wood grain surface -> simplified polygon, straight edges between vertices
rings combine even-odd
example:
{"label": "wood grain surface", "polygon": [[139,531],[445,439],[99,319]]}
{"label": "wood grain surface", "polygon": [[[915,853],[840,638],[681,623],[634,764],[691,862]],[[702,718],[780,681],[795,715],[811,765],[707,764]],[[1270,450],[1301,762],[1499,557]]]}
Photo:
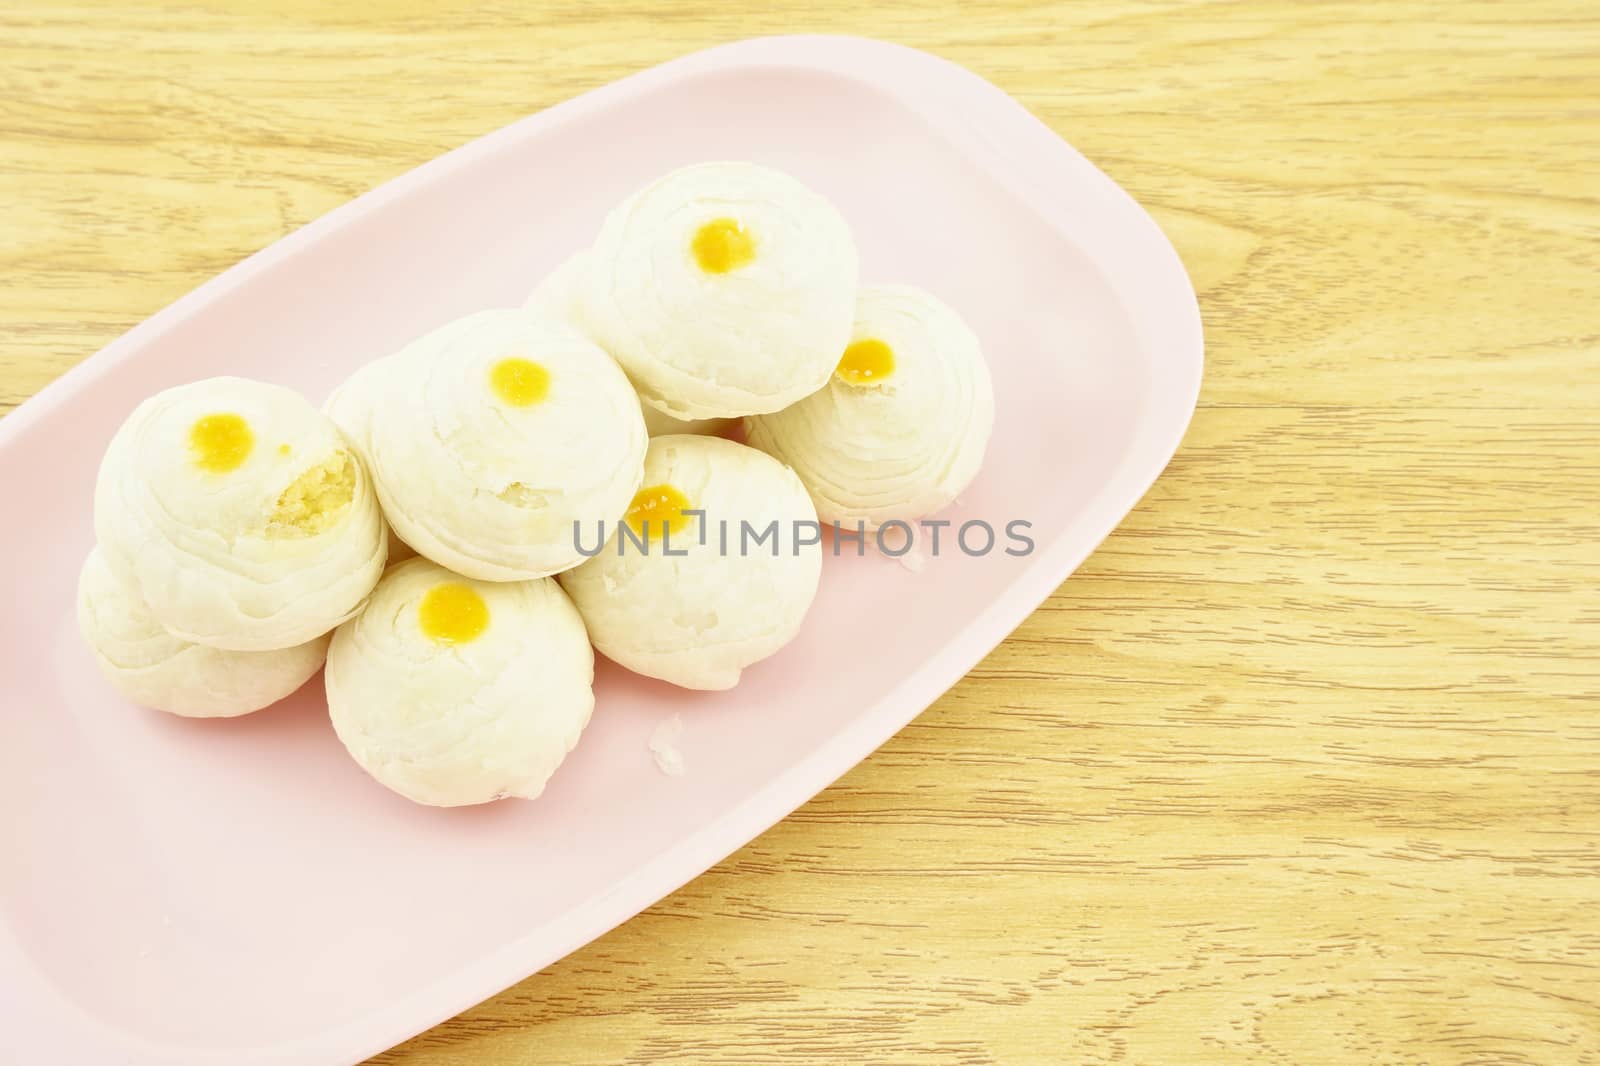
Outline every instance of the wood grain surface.
{"label": "wood grain surface", "polygon": [[883,749],[771,832],[625,926],[460,1017],[372,1061],[388,1066],[595,1064],[1554,1064],[1600,1063],[1600,36],[1593,3],[993,2],[777,4],[270,0],[248,4],[94,4],[9,0],[0,6],[0,401],[9,406],[206,278],[373,185],[524,114],[684,52],[750,35],[807,30],[867,34],[914,44],[967,65],[1015,95],[1143,202],[1171,236],[1196,282],[1207,327],[1208,377],[1190,435],[1164,478],[1085,566],[962,683]]}

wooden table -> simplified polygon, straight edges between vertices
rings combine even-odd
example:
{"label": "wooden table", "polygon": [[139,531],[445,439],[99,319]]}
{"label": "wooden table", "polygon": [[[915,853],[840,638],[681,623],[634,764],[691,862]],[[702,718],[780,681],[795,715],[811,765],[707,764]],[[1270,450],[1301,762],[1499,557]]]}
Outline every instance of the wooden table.
{"label": "wooden table", "polygon": [[787,1063],[1600,1064],[1600,26],[1593,3],[981,3],[818,2],[753,16],[717,4],[276,1],[223,9],[13,0],[0,13],[0,401],[9,406],[207,277],[388,177],[536,109],[681,53],[743,36],[806,29],[896,38],[964,63],[1020,98],[1149,207],[1180,249],[1200,294],[1208,335],[1207,385],[1186,444],[1148,497],[1073,579],[961,684],[873,757],[764,837],[619,930],[455,1020],[373,1061],[389,1066]]}

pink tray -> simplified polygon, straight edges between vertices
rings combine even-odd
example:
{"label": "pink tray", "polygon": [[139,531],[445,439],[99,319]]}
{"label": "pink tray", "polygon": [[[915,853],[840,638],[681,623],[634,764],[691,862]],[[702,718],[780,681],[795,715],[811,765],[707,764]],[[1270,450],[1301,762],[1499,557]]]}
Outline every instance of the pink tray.
{"label": "pink tray", "polygon": [[[1202,338],[1195,297],[1178,258],[1153,221],[1109,179],[994,86],[942,59],[858,38],[775,38],[719,47],[644,72],[524,120],[420,167],[253,256],[128,333],[0,422],[0,556],[11,562],[0,619],[0,827],[0,1061],[36,1064],[348,1064],[422,1030],[576,949],[714,864],[860,761],[956,681],[1046,597],[1123,517],[1168,462],[1190,418],[1202,373]],[[139,399],[163,387],[225,371],[285,383],[318,398],[354,367],[449,319],[483,307],[519,303],[534,280],[589,240],[609,204],[669,167],[713,158],[746,158],[789,170],[833,199],[856,228],[865,279],[925,285],[962,311],[984,342],[993,370],[999,420],[983,474],[948,518],[1029,519],[1038,547],[1030,556],[941,554],[916,572],[880,556],[827,558],[820,596],[799,640],[726,694],[690,694],[602,667],[595,723],[542,800],[449,811],[416,807],[374,785],[343,753],[328,724],[318,681],[278,707],[238,721],[186,721],[130,707],[110,694],[75,636],[74,577],[91,540],[91,480],[109,435]],[[647,744],[655,725],[681,712],[684,777],[658,773]]]}

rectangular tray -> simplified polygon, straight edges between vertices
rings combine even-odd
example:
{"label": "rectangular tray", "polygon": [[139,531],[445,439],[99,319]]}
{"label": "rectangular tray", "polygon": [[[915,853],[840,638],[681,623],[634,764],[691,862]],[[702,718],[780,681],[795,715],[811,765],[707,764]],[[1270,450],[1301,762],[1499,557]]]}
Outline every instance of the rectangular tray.
{"label": "rectangular tray", "polygon": [[[993,85],[947,62],[898,46],[858,39],[803,37],[755,40],[705,51],[625,79],[485,136],[353,201],[229,270],[109,345],[0,422],[0,555],[11,562],[0,618],[0,827],[0,1061],[36,1064],[320,1064],[353,1062],[428,1027],[574,950],[716,863],[861,760],[953,684],[1043,600],[1123,517],[1168,462],[1187,425],[1201,381],[1202,337],[1194,293],[1175,253],[1152,220],[1108,178]],[[591,239],[607,206],[672,166],[716,158],[751,159],[788,170],[834,199],[856,230],[865,281],[919,283],[959,309],[981,337],[993,369],[999,418],[984,471],[947,518],[1031,521],[1037,549],[1029,556],[941,554],[916,572],[881,555],[826,557],[821,592],[800,638],[726,694],[688,693],[602,666],[594,724],[542,799],[455,810],[419,808],[380,789],[346,757],[329,727],[318,680],[281,705],[242,720],[193,722],[130,707],[109,693],[75,634],[75,574],[92,541],[90,485],[108,436],[139,400],[162,387],[227,372],[299,387],[316,402],[354,367],[449,319],[484,307],[520,304],[536,279]],[[658,773],[647,744],[653,728],[681,712],[684,776]]]}

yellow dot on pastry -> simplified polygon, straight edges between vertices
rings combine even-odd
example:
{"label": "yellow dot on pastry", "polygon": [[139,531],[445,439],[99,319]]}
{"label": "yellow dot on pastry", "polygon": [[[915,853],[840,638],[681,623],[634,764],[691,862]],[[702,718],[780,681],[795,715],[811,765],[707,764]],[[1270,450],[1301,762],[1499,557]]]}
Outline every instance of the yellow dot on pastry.
{"label": "yellow dot on pastry", "polygon": [[495,394],[506,404],[517,407],[531,406],[545,399],[549,389],[550,377],[548,370],[538,363],[519,357],[511,357],[500,360],[492,367],[490,373],[490,385]]}
{"label": "yellow dot on pastry", "polygon": [[423,597],[418,608],[419,625],[423,634],[438,643],[454,645],[465,644],[477,638],[488,628],[490,611],[481,596],[468,585],[457,582],[447,582],[433,586]]}
{"label": "yellow dot on pastry", "polygon": [[862,386],[879,384],[893,372],[895,365],[892,349],[881,339],[865,339],[849,344],[836,368],[836,374],[848,384]]}
{"label": "yellow dot on pastry", "polygon": [[729,218],[719,218],[706,223],[700,227],[693,238],[692,247],[696,259],[701,269],[708,273],[719,274],[730,272],[751,262],[755,256],[755,242],[750,233],[736,220]]}
{"label": "yellow dot on pastry", "polygon": [[691,506],[686,495],[670,484],[657,484],[639,489],[623,519],[643,538],[661,538],[668,532],[679,533],[688,523],[690,517],[683,512]]}
{"label": "yellow dot on pastry", "polygon": [[240,467],[250,455],[254,444],[254,437],[249,425],[242,416],[232,413],[219,413],[205,416],[196,421],[191,428],[188,441],[196,463],[201,469],[215,473],[227,473]]}

